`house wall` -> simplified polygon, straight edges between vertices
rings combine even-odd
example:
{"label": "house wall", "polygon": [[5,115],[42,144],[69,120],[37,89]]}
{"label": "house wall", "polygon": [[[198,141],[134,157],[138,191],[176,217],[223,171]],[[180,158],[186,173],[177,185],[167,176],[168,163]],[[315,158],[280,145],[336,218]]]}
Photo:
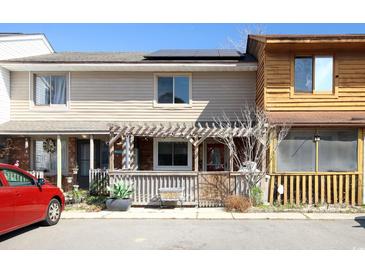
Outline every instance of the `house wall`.
{"label": "house wall", "polygon": [[8,35],[0,37],[0,60],[4,60],[14,58],[18,58],[38,55],[47,54],[54,52],[44,35]]}
{"label": "house wall", "polygon": [[265,68],[266,68],[265,63],[265,46],[264,44],[254,40],[251,40],[249,44],[248,45],[248,52],[255,56],[258,62],[256,78],[256,106],[262,109],[264,109],[265,105]]}
{"label": "house wall", "polygon": [[30,109],[30,88],[28,72],[11,72],[11,120],[75,120],[122,121],[186,121],[209,120],[225,111],[231,116],[239,111],[245,103],[253,104],[255,100],[256,72],[192,72],[192,106],[181,108],[161,108],[153,106],[154,92],[154,74],[141,72],[136,73],[120,72],[71,72],[70,102],[68,111],[36,111]]}
{"label": "house wall", "polygon": [[15,164],[16,161],[19,160],[19,167],[25,170],[30,170],[31,168],[31,161],[30,156],[31,158],[30,138],[24,137],[11,137],[12,141],[13,148],[10,152],[8,158],[8,163],[11,164]]}
{"label": "house wall", "polygon": [[0,124],[9,120],[10,118],[10,72],[4,68],[0,67]]}
{"label": "house wall", "polygon": [[360,52],[335,52],[334,57],[334,89],[337,94],[326,96],[315,95],[297,96],[292,94],[294,85],[293,74],[293,62],[294,54],[287,52],[267,52],[265,56],[265,81],[266,85],[265,90],[265,103],[267,111],[303,111],[308,110],[323,111],[332,110],[336,111],[357,110],[364,110],[365,104],[365,54]]}

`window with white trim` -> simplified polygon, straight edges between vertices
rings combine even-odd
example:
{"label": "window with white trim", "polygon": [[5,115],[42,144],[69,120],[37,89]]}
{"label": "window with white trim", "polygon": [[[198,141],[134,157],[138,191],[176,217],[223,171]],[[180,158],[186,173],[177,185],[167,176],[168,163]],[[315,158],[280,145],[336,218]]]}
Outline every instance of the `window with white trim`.
{"label": "window with white trim", "polygon": [[[38,171],[43,171],[49,175],[55,175],[57,172],[57,146],[54,152],[48,152],[45,148],[44,140],[36,140],[33,142],[34,148],[34,169]],[[67,145],[67,140],[61,140],[62,170],[62,174],[67,175],[68,173],[68,168]]]}
{"label": "window with white trim", "polygon": [[190,75],[157,75],[155,79],[156,83],[155,82],[156,89],[155,94],[156,92],[156,100],[157,104],[166,105],[170,104],[171,105],[186,105],[190,104],[191,96],[191,79]]}
{"label": "window with white trim", "polygon": [[155,170],[191,170],[191,145],[188,141],[181,139],[176,140],[170,139],[154,139],[154,166]]}
{"label": "window with white trim", "polygon": [[66,75],[48,75],[34,74],[34,106],[66,106],[67,100],[67,79]]}

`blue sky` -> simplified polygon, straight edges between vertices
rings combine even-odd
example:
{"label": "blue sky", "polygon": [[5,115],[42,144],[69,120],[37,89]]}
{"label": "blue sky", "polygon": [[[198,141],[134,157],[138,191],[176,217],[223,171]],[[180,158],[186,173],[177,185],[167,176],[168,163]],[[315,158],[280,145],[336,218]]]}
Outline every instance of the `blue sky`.
{"label": "blue sky", "polygon": [[[235,39],[239,38],[238,30],[245,28],[246,25],[253,29],[258,25],[254,25],[248,24],[0,24],[0,32],[45,33],[56,51],[151,51],[164,48],[172,48],[176,49],[181,48],[223,48],[229,46],[228,37]],[[260,28],[264,29],[265,33],[272,34],[331,34],[354,33],[365,33],[365,24],[260,24]]]}

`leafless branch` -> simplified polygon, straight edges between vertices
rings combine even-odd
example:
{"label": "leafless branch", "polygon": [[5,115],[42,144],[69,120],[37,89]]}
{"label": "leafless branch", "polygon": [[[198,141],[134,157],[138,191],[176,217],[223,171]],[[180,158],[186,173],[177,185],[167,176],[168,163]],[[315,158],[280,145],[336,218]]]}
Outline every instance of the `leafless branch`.
{"label": "leafless branch", "polygon": [[[266,114],[263,110],[247,105],[245,105],[239,114],[235,114],[235,119],[232,121],[225,112],[219,117],[214,117],[213,120],[219,127],[229,129],[218,135],[216,139],[220,142],[226,145],[228,149],[232,151],[233,160],[239,171],[243,174],[249,185],[250,189],[264,179],[267,174],[266,166],[272,162],[273,153],[270,154],[269,158],[267,157],[270,146],[270,136],[276,136],[276,140],[275,144],[271,146],[272,152],[276,151],[281,142],[286,136],[289,130],[289,126],[285,125],[277,125],[271,124]],[[225,132],[232,132],[235,130],[241,130],[245,133],[240,137],[236,137],[234,138]]]}

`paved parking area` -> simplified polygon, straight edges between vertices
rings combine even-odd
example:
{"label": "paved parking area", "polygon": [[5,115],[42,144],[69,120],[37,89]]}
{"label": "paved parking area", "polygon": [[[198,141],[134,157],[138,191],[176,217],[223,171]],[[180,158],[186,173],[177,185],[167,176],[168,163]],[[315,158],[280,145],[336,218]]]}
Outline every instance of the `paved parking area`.
{"label": "paved parking area", "polygon": [[46,227],[35,225],[4,235],[0,237],[0,249],[365,249],[365,220],[361,219],[355,220],[252,220],[237,219],[233,220],[175,219],[61,219],[58,225],[51,227]]}

